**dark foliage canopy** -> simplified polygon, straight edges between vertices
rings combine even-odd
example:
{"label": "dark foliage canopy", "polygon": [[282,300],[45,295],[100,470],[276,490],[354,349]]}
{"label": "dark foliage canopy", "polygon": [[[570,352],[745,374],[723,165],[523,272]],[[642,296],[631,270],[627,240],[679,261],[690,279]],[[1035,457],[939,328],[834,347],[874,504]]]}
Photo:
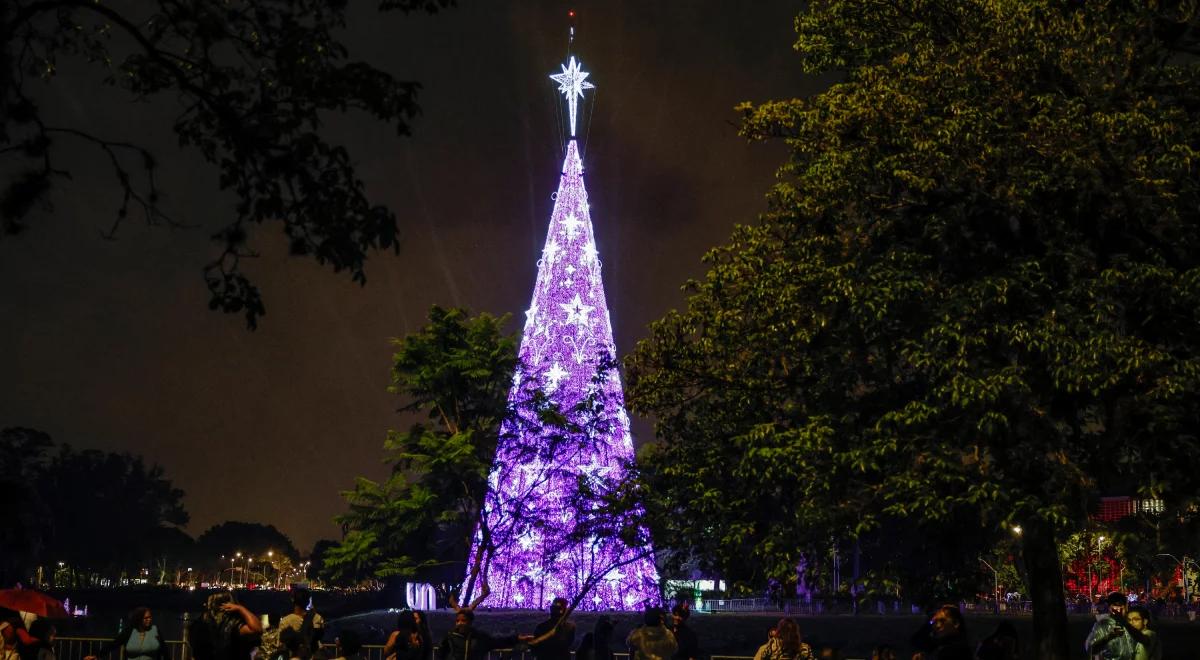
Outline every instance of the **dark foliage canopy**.
{"label": "dark foliage canopy", "polygon": [[184,561],[191,541],[179,528],[189,521],[182,503],[184,492],[174,487],[159,465],[146,465],[140,457],[94,450],[76,450],[66,445],[55,446],[47,434],[25,428],[9,428],[0,432],[0,488],[14,497],[10,501],[14,516],[0,537],[3,559],[0,566],[5,581],[24,580],[36,566],[54,566],[60,561],[71,567],[70,581],[86,585],[93,576],[112,577],[154,564]]}
{"label": "dark foliage canopy", "polygon": [[[815,97],[745,105],[744,135],[752,139],[783,139],[791,151],[770,197],[771,211],[708,255],[709,275],[687,285],[688,307],[659,321],[629,362],[634,409],[656,417],[659,440],[642,456],[657,509],[680,545],[697,548],[724,569],[761,577],[791,575],[801,556],[827,552],[831,538],[868,538],[893,523],[924,525],[932,544],[941,530],[985,539],[1024,525],[1024,555],[1044,598],[1034,606],[1061,620],[1061,591],[1053,538],[1085,522],[1090,502],[1101,493],[1162,499],[1171,511],[1187,511],[1197,491],[1200,415],[1200,179],[1200,19],[1194,2],[823,1],[810,3],[797,20],[799,62],[809,72],[841,71],[845,79]],[[1064,638],[1054,636],[1038,622],[1039,657],[1065,657]],[[882,546],[875,566],[886,565],[888,546]]]}
{"label": "dark foliage canopy", "polygon": [[[308,256],[365,283],[365,258],[372,249],[396,249],[398,231],[395,213],[368,200],[348,152],[320,136],[323,113],[359,111],[406,134],[417,112],[418,82],[396,80],[389,74],[353,58],[342,36],[348,4],[345,0],[262,0],[231,2],[212,0],[158,0],[151,2],[117,2],[86,0],[15,0],[0,4],[0,172],[0,225],[5,236],[22,232],[36,207],[48,204],[53,189],[71,180],[72,172],[62,153],[67,145],[91,147],[106,155],[123,196],[110,235],[134,211],[151,223],[173,223],[160,202],[157,158],[143,144],[51,122],[38,94],[42,86],[56,84],[59,64],[69,59],[89,64],[97,77],[127,93],[129,101],[153,102],[163,108],[182,147],[194,149],[220,172],[220,187],[236,195],[236,216],[212,237],[221,245],[220,254],[204,267],[211,308],[243,314],[251,328],[266,310],[258,290],[240,269],[240,260],[255,253],[248,241],[253,225],[281,223],[291,254]],[[453,0],[383,0],[380,11],[434,11],[453,4]]]}

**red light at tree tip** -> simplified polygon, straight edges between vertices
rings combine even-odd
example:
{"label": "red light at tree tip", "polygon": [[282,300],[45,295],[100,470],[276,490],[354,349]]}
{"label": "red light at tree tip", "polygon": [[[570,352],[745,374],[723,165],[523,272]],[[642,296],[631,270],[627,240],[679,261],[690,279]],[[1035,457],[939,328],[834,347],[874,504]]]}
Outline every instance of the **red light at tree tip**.
{"label": "red light at tree tip", "polygon": [[575,16],[575,12],[572,10],[568,12],[568,16],[572,18]]}

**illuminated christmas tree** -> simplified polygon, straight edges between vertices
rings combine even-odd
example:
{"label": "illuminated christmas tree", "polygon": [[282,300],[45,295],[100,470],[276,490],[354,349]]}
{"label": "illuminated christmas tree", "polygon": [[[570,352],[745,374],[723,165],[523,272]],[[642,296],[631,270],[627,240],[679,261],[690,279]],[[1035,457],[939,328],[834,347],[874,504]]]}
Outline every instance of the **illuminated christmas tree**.
{"label": "illuminated christmas tree", "polygon": [[[509,402],[520,406],[531,387],[538,388],[575,423],[574,441],[564,441],[562,433],[539,426],[533,413],[521,413],[524,421],[505,424],[491,472],[483,519],[495,550],[486,578],[491,590],[486,606],[543,609],[556,597],[570,598],[587,589],[580,608],[627,611],[658,600],[657,575],[648,546],[629,548],[621,538],[647,538],[635,519],[609,521],[608,533],[597,532],[577,541],[563,542],[596,504],[580,492],[579,482],[611,483],[623,476],[624,462],[632,459],[633,449],[620,379],[615,367],[615,349],[601,275],[601,263],[594,238],[581,159],[575,136],[577,105],[585,90],[593,87],[573,56],[559,74],[552,75],[568,103],[571,132],[532,299],[526,318],[520,352],[522,368],[515,376]],[[481,534],[477,533],[471,557],[480,557]],[[638,529],[639,535],[616,534],[620,527]]]}

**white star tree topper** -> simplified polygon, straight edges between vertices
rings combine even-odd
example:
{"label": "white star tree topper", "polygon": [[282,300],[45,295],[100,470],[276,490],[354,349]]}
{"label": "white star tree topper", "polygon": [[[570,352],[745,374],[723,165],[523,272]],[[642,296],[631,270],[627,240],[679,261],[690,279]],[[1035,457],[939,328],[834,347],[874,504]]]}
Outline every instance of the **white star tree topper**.
{"label": "white star tree topper", "polygon": [[596,87],[591,83],[586,81],[589,73],[582,71],[574,56],[571,56],[568,64],[562,66],[562,74],[550,74],[550,78],[559,84],[559,90],[565,97],[569,106],[571,136],[575,138],[576,132],[577,100],[583,97],[583,90]]}

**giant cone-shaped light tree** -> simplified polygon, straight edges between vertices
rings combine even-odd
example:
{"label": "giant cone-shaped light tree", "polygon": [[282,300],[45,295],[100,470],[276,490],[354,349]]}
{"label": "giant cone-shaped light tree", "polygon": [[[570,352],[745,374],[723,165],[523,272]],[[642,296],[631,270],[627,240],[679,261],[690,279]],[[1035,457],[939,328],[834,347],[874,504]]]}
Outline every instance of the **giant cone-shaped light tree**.
{"label": "giant cone-shaped light tree", "polygon": [[[638,528],[643,543],[646,536],[635,520],[620,520],[608,530],[565,542],[595,502],[581,496],[580,479],[610,482],[623,476],[624,462],[633,458],[633,448],[620,380],[614,365],[615,348],[583,178],[583,167],[575,135],[576,104],[591,85],[573,56],[559,74],[552,75],[568,103],[571,134],[531,302],[520,347],[521,369],[515,376],[509,402],[518,405],[531,386],[539,388],[577,425],[574,434],[584,440],[567,442],[550,437],[559,431],[504,426],[489,480],[489,492],[482,515],[494,550],[485,575],[491,591],[486,603],[492,607],[544,608],[556,597],[572,598],[587,590],[578,607],[593,610],[631,610],[658,599],[656,571],[648,547],[628,547],[629,534],[615,534],[616,528]],[[480,557],[481,533],[477,533],[471,557]],[[530,452],[530,447],[556,447],[548,452]],[[587,413],[578,409],[580,402],[593,402]]]}

